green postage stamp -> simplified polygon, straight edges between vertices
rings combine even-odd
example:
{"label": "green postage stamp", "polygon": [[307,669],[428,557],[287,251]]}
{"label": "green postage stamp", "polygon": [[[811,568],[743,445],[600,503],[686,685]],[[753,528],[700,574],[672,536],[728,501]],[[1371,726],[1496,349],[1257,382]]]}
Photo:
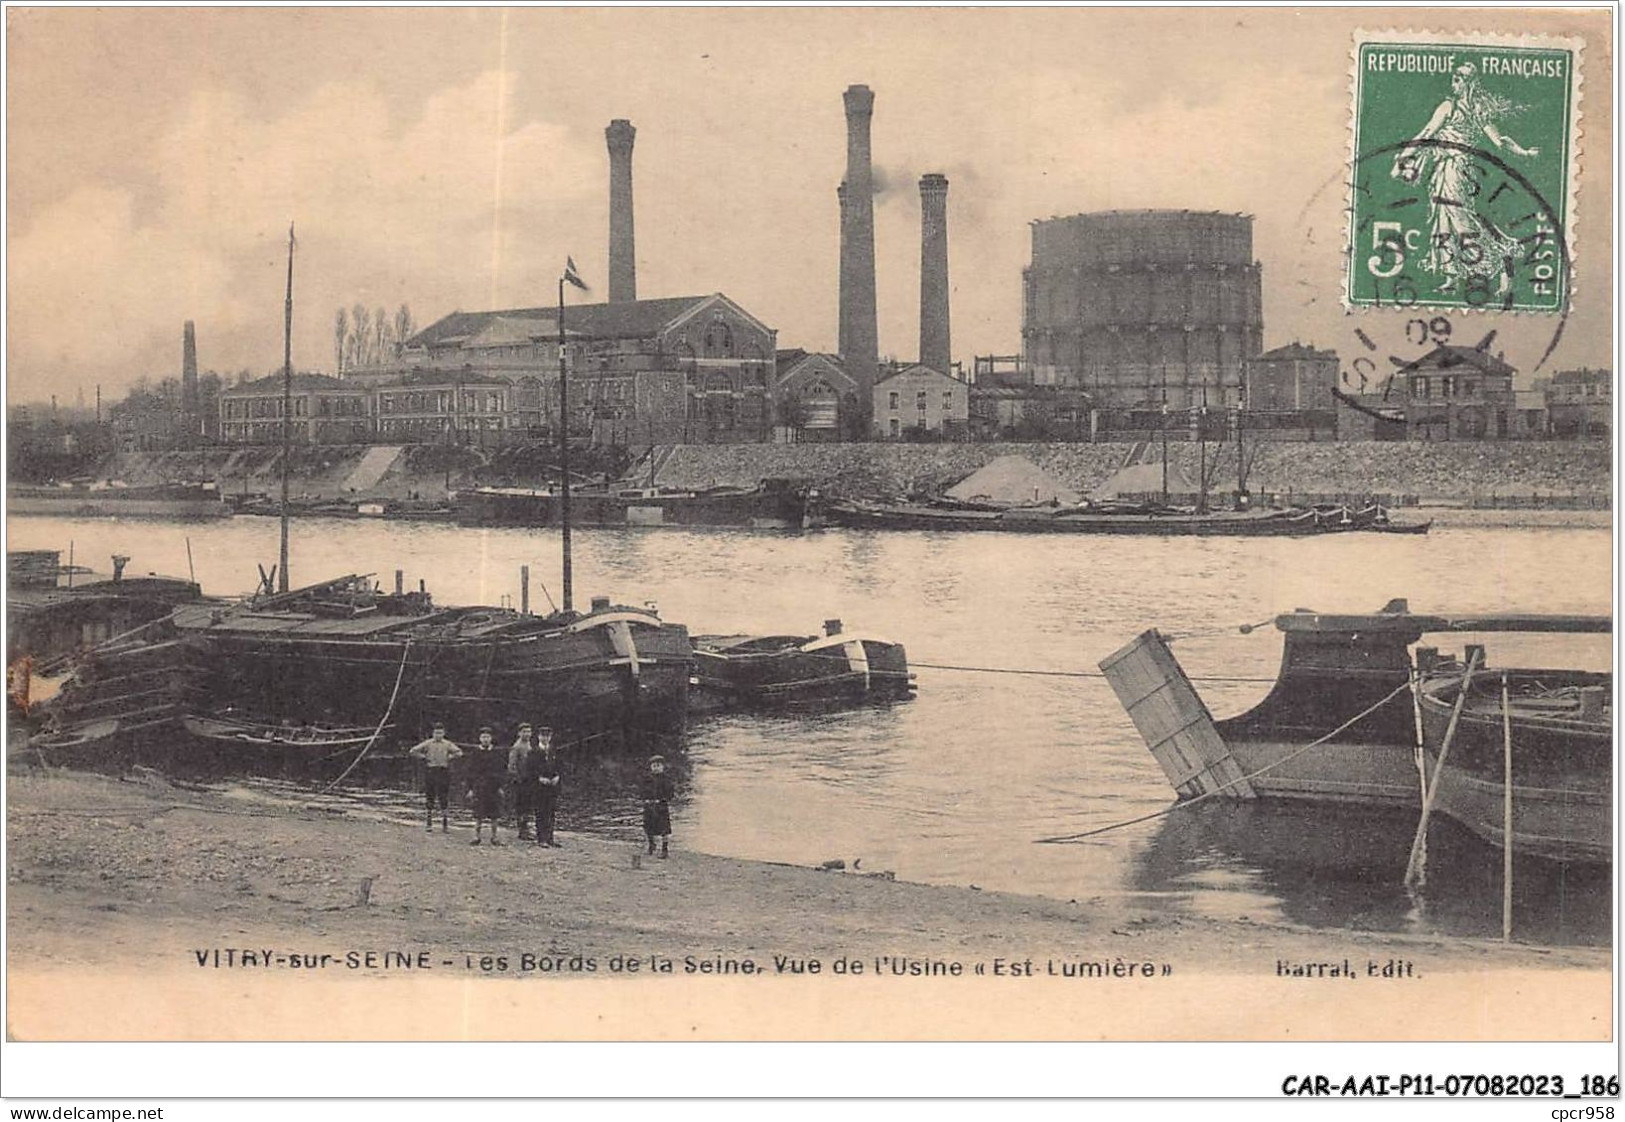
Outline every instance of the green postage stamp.
{"label": "green postage stamp", "polygon": [[1355,33],[1348,254],[1345,298],[1350,307],[1472,309],[1563,313],[1570,295],[1581,83],[1581,43],[1574,39],[1541,36],[1443,35],[1421,32],[1359,32]]}

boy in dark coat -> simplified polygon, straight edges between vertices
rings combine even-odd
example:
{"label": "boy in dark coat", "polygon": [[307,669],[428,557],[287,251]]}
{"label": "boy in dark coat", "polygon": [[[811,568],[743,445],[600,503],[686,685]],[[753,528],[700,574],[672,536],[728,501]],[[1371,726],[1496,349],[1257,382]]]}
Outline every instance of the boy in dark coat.
{"label": "boy in dark coat", "polygon": [[561,786],[561,771],[553,750],[551,729],[544,728],[540,731],[537,749],[532,754],[532,768],[536,784],[536,841],[540,846],[560,847],[554,836],[556,808]]}
{"label": "boy in dark coat", "polygon": [[648,844],[648,854],[654,855],[656,837],[660,839],[660,858],[668,857],[668,845],[671,828],[669,803],[674,796],[672,781],[665,773],[665,762],[663,756],[655,755],[650,758],[650,769],[642,787],[643,824]]}
{"label": "boy in dark coat", "polygon": [[468,796],[472,802],[477,834],[470,844],[482,845],[482,829],[485,822],[490,822],[492,846],[500,845],[497,834],[497,824],[502,808],[502,789],[507,777],[508,753],[494,747],[492,728],[484,727],[480,730],[478,746],[468,755]]}

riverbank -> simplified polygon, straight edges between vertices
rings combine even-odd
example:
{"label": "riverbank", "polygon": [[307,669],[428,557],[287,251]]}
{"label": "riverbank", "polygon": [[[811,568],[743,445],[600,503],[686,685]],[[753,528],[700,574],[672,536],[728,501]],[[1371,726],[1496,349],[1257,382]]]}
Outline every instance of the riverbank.
{"label": "riverbank", "polygon": [[[1373,494],[1416,498],[1424,505],[1606,508],[1611,492],[1611,454],[1608,442],[1385,442],[1265,443],[1249,448],[1249,487],[1299,502],[1328,496]],[[1029,458],[1071,487],[1086,493],[1102,485],[1136,450],[1136,445],[1107,443],[888,443],[828,444],[663,445],[653,451],[657,484],[676,487],[753,486],[768,478],[804,479],[835,496],[877,496],[940,491],[1003,455]],[[482,449],[474,446],[405,445],[297,447],[292,465],[293,494],[328,499],[443,499],[449,491],[481,483],[535,484],[543,482],[552,459],[549,448]],[[100,473],[138,486],[210,478],[227,494],[275,493],[280,484],[280,455],[275,447],[253,446],[170,453],[128,453],[115,456]],[[1186,479],[1199,476],[1201,449],[1190,442],[1175,442],[1169,449],[1170,462]],[[1234,485],[1232,448],[1223,449],[1215,488],[1223,493]],[[646,481],[647,460],[635,465],[639,481]]]}
{"label": "riverbank", "polygon": [[[562,849],[470,847],[466,825],[428,835],[420,825],[322,801],[269,801],[246,793],[66,772],[15,771],[7,778],[9,1019],[15,1039],[672,1038],[1354,1038],[1372,1033],[1430,1038],[1607,1038],[1611,961],[1604,951],[1177,917],[1122,896],[1060,901],[717,857],[684,850],[680,823],[671,859],[648,858],[634,842],[565,834]],[[864,975],[836,971],[837,961],[864,963]]]}

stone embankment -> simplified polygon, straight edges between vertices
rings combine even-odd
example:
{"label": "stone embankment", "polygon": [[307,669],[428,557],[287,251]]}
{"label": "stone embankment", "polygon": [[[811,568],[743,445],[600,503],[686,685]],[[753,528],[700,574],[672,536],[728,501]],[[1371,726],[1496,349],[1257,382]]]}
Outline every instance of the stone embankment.
{"label": "stone embankment", "polygon": [[[1350,495],[1380,495],[1402,502],[1463,506],[1606,507],[1611,490],[1611,451],[1605,442],[1480,442],[1434,443],[1340,442],[1262,444],[1248,449],[1250,489],[1305,500]],[[1029,457],[1069,485],[1087,493],[1111,477],[1138,449],[1130,444],[1044,443],[679,445],[656,448],[657,483],[669,486],[753,485],[765,477],[809,479],[834,496],[897,495],[941,490],[1002,455]],[[414,494],[432,498],[476,482],[535,483],[543,480],[552,455],[548,448],[495,451],[428,445],[385,448],[361,445],[295,449],[292,490],[295,496],[401,498]],[[273,446],[242,449],[120,455],[104,469],[106,475],[136,484],[202,478],[218,479],[224,491],[275,493],[280,481],[278,452]],[[1237,476],[1233,444],[1207,449],[1220,463],[1211,471],[1216,492],[1232,490]],[[1189,479],[1198,477],[1199,446],[1181,442],[1170,446],[1169,458]],[[1156,461],[1161,450],[1141,445],[1138,451]],[[644,479],[644,460],[632,469]]]}
{"label": "stone embankment", "polygon": [[[1573,499],[1576,505],[1606,505],[1611,489],[1611,451],[1605,443],[1435,443],[1344,442],[1262,444],[1246,453],[1250,460],[1249,485],[1253,491],[1300,496],[1367,494],[1413,497],[1416,501],[1463,505],[1509,499]],[[1127,461],[1135,445],[1102,444],[937,444],[685,445],[672,448],[659,469],[659,482],[676,486],[749,485],[764,477],[809,478],[837,495],[892,494],[940,490],[1002,455],[1027,456],[1072,487],[1087,492],[1101,485]],[[1220,467],[1211,470],[1216,491],[1232,490],[1236,477],[1234,445],[1207,448],[1208,458],[1219,457]],[[1198,477],[1200,446],[1183,443],[1170,446],[1169,457],[1191,480]],[[1157,459],[1160,449],[1141,449]]]}

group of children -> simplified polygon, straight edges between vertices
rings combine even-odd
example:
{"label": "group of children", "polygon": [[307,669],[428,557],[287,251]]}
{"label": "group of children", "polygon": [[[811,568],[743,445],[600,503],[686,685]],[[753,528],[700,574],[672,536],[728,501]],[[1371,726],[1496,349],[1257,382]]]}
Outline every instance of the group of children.
{"label": "group of children", "polygon": [[[451,764],[457,760],[465,760],[466,795],[473,810],[476,831],[470,845],[483,845],[485,826],[489,824],[491,845],[499,847],[498,822],[502,815],[503,788],[512,790],[519,841],[534,841],[538,847],[560,847],[554,835],[557,804],[562,778],[552,745],[552,730],[521,723],[511,749],[497,749],[490,726],[480,728],[478,745],[467,752],[445,737],[445,724],[436,721],[430,737],[411,748],[408,753],[425,761],[426,831],[433,833],[435,808],[439,806],[442,832],[448,831]],[[649,773],[643,784],[643,824],[651,856],[659,839],[661,858],[667,857],[671,830],[669,805],[674,793],[670,779],[665,773],[663,756],[651,756]]]}

